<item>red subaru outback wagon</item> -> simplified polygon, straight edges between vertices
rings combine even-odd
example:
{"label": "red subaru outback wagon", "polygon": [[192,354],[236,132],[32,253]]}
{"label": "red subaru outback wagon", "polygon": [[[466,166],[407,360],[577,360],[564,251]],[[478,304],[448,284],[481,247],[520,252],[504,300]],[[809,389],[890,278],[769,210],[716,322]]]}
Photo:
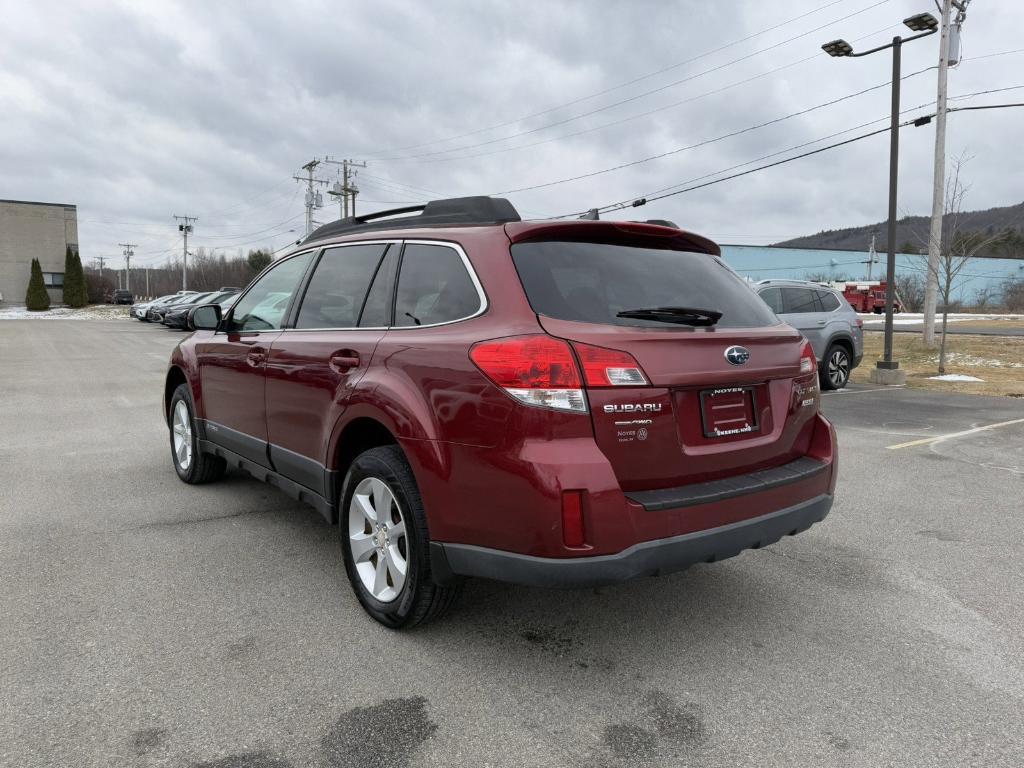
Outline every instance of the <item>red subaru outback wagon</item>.
{"label": "red subaru outback wagon", "polygon": [[837,477],[835,430],[820,413],[815,354],[798,332],[782,323],[722,260],[716,244],[664,222],[522,221],[508,200],[479,197],[435,201],[419,207],[342,220],[322,227],[259,275],[223,317],[216,305],[191,310],[191,334],[171,354],[164,401],[175,470],[186,483],[208,482],[235,466],[309,503],[339,528],[347,575],[365,611],[388,627],[408,627],[435,617],[452,603],[462,577],[475,576],[539,586],[582,587],[677,571],[695,563],[716,561],[805,530],[829,512]]}

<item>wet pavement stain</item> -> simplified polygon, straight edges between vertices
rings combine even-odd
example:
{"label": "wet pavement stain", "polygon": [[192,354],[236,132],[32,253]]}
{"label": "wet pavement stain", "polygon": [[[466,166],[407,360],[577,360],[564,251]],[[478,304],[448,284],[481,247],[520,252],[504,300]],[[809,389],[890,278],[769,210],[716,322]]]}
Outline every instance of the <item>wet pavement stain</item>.
{"label": "wet pavement stain", "polygon": [[660,736],[686,746],[699,746],[706,743],[709,739],[701,708],[697,704],[691,703],[678,704],[662,691],[652,689],[644,698],[643,705],[650,720]]}
{"label": "wet pavement stain", "polygon": [[290,762],[266,752],[250,752],[231,755],[217,760],[192,764],[191,768],[293,768]]}
{"label": "wet pavement stain", "polygon": [[167,729],[157,728],[146,728],[135,731],[131,734],[130,741],[131,746],[136,755],[141,756],[159,748],[165,744],[167,739],[168,733]]}
{"label": "wet pavement stain", "polygon": [[618,758],[629,761],[648,761],[654,756],[657,740],[655,735],[638,726],[626,723],[620,723],[607,726],[604,731],[604,743],[612,752]]}
{"label": "wet pavement stain", "polygon": [[943,542],[963,543],[965,539],[952,533],[931,529],[921,530],[916,532],[919,536],[932,539]]}
{"label": "wet pavement stain", "polygon": [[437,725],[430,720],[426,709],[427,699],[418,697],[389,699],[370,707],[357,707],[342,714],[330,731],[321,741],[322,763],[326,768],[399,768],[410,765],[415,752],[437,729]]}

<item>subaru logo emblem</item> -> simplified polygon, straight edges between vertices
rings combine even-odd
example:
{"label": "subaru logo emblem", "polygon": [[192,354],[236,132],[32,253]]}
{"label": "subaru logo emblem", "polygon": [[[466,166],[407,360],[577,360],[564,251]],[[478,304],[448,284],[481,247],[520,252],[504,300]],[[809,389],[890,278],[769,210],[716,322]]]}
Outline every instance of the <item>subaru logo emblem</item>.
{"label": "subaru logo emblem", "polygon": [[730,364],[737,365],[745,364],[750,358],[750,354],[748,350],[741,346],[731,346],[725,350],[724,355],[726,359]]}

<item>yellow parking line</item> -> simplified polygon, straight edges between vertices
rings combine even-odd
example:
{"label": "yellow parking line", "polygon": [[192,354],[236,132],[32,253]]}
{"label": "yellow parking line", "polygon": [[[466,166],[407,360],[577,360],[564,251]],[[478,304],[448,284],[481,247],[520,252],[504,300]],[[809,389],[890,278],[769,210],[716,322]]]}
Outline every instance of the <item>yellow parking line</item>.
{"label": "yellow parking line", "polygon": [[1024,423],[1024,419],[1016,419],[975,428],[959,432],[936,436],[888,446],[887,449],[894,450],[939,442],[984,431],[991,430],[1010,425]]}

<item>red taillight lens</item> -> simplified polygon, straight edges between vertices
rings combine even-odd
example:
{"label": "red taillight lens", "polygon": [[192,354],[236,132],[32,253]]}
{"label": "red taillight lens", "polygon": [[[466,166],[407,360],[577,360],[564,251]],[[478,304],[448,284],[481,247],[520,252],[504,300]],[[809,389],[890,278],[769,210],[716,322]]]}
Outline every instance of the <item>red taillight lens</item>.
{"label": "red taillight lens", "polygon": [[800,364],[800,373],[814,373],[817,369],[817,361],[811,343],[805,340],[801,349]]}
{"label": "red taillight lens", "polygon": [[587,387],[638,386],[646,386],[649,382],[633,356],[626,352],[573,342],[583,370],[583,377]]}
{"label": "red taillight lens", "polygon": [[863,328],[863,319],[859,317],[858,316],[855,320],[856,327]]}
{"label": "red taillight lens", "polygon": [[583,492],[578,490],[571,490],[562,492],[562,527],[563,541],[566,547],[580,547],[584,545],[585,541],[582,496]]}
{"label": "red taillight lens", "polygon": [[567,341],[543,335],[504,338],[475,344],[470,351],[470,358],[487,377],[513,397],[525,404],[562,410],[586,412],[587,408],[581,385],[581,377]]}

